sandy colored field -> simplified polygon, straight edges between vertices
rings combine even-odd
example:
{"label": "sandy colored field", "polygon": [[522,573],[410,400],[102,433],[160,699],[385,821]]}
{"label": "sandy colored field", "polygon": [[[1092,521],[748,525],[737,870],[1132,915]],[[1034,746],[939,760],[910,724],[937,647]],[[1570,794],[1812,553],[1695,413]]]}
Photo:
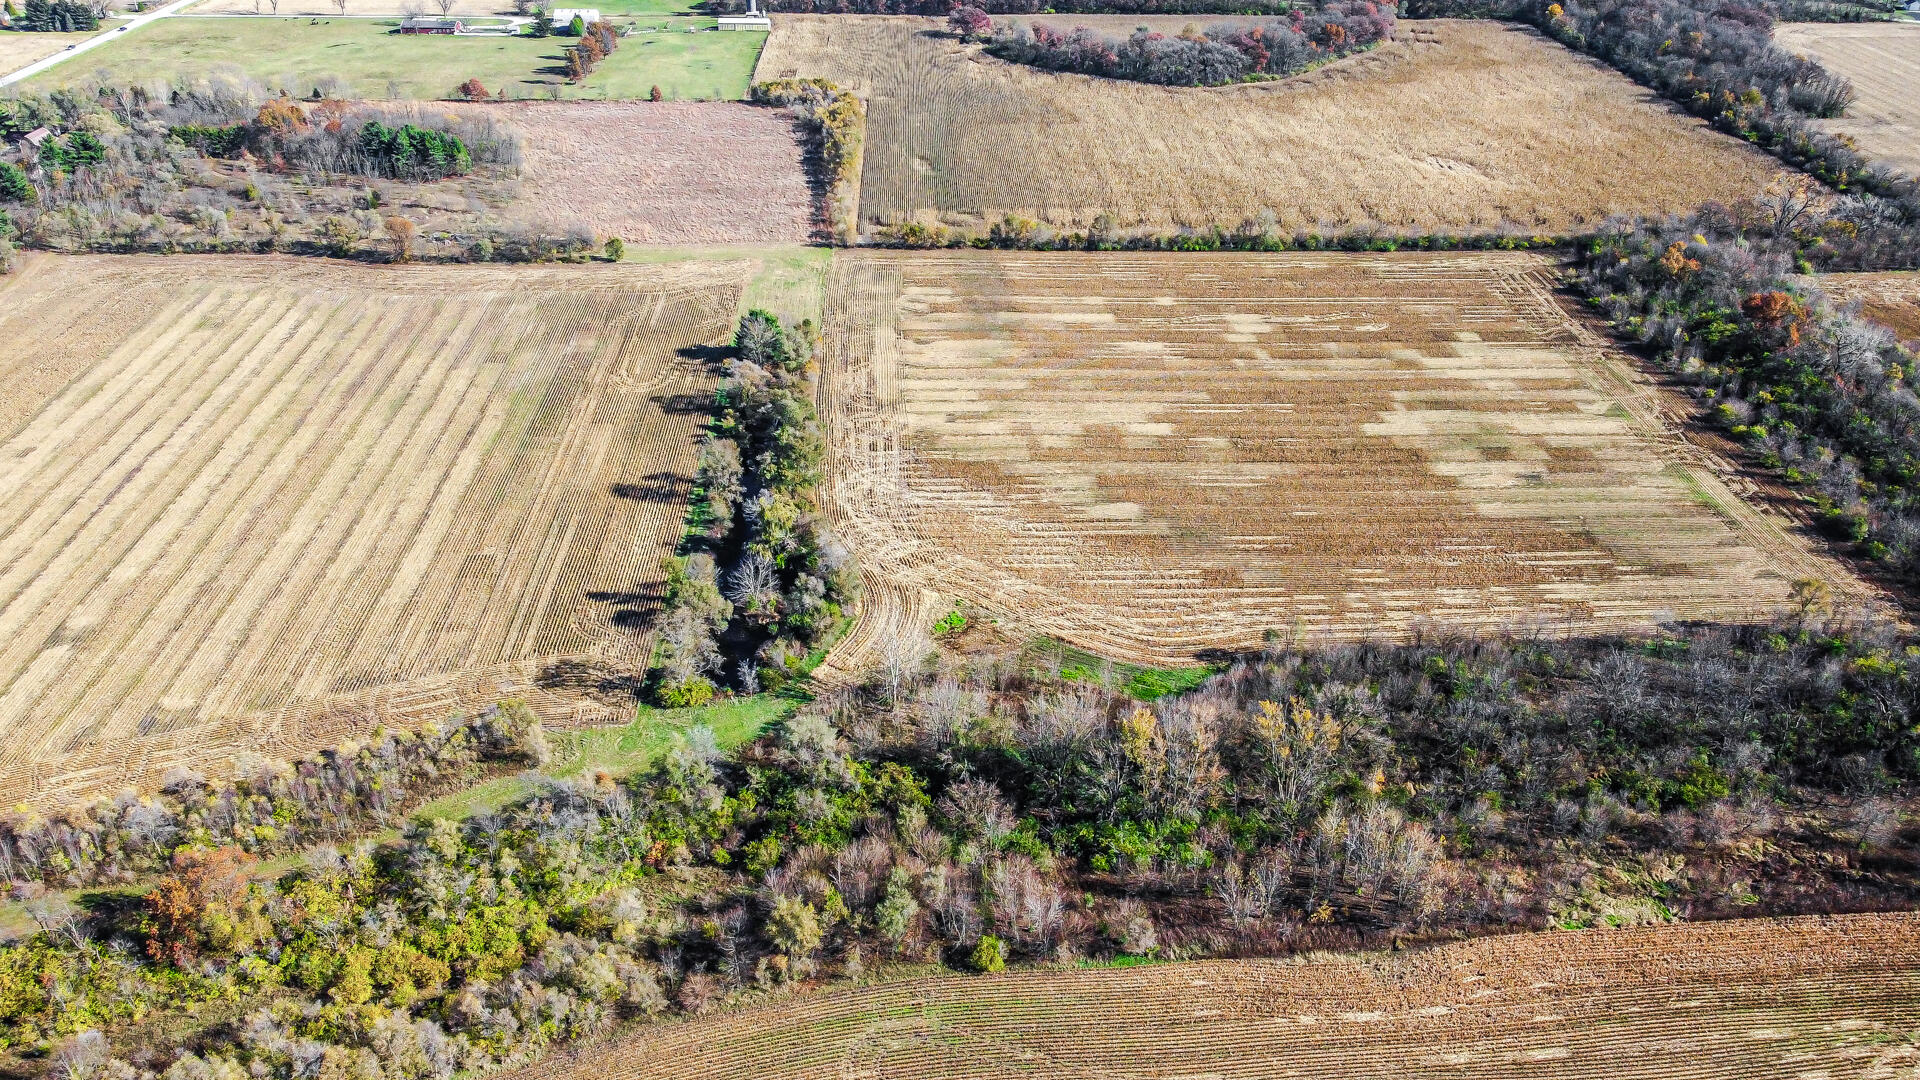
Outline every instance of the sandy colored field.
{"label": "sandy colored field", "polygon": [[[893,625],[889,604],[925,605],[923,590],[987,606],[1035,629],[1121,659],[1186,660],[1205,649],[1255,647],[1269,629],[1345,637],[1402,631],[1429,619],[1460,628],[1540,623],[1565,632],[1648,627],[1658,619],[1739,617],[1775,610],[1797,578],[1824,578],[1851,596],[1862,589],[1777,520],[1733,494],[1741,480],[1667,427],[1661,395],[1565,315],[1547,291],[1548,262],[1522,254],[1227,256],[846,252],[835,255],[821,392],[829,428],[829,511],[877,584],[861,619]],[[874,644],[857,632],[833,662],[843,670]]]}
{"label": "sandy colored field", "polygon": [[1466,1080],[1818,1077],[1878,1080],[1911,1077],[1920,1061],[1913,1033],[1920,1010],[1920,917],[1905,913],[1540,934],[1488,939],[1398,954],[1187,963],[1146,967],[925,978],[803,996],[704,1020],[666,1025],[511,1074],[513,1079],[840,1080],[844,1078],[1106,1078],[1440,1078]]}
{"label": "sandy colored field", "polygon": [[628,243],[670,244],[807,243],[813,236],[813,199],[803,165],[802,138],[786,111],[728,102],[531,103],[476,107],[513,124],[526,135],[523,175],[513,214],[562,228],[579,221],[603,236],[620,236]]}
{"label": "sandy colored field", "polygon": [[[280,0],[277,14],[284,16],[400,16],[417,8],[424,14],[438,17],[442,11],[437,0],[348,0],[344,14],[336,0]],[[655,15],[691,11],[691,4],[679,0],[597,0],[592,6],[606,15]],[[277,13],[268,0],[205,0],[189,9],[194,14],[269,15]],[[448,14],[455,17],[510,17],[516,14],[510,0],[450,0]]]}
{"label": "sandy colored field", "polygon": [[71,33],[33,33],[9,31],[0,31],[0,75],[9,74],[43,58],[63,50],[69,45],[97,35],[93,32]]}
{"label": "sandy colored field", "polygon": [[[1057,223],[1084,225],[1106,211],[1121,225],[1237,224],[1265,209],[1289,230],[1378,228],[1407,233],[1489,231],[1508,223],[1529,232],[1574,233],[1614,212],[1669,212],[1757,191],[1777,167],[1763,155],[1675,112],[1620,75],[1527,31],[1481,22],[1403,22],[1403,40],[1289,81],[1215,89],[1169,88],[1053,73],[997,61],[944,35],[935,19],[778,15],[756,79],[796,74],[834,78],[871,99],[860,200],[863,219],[881,222],[919,216],[973,224],[1011,211]],[[1081,17],[1074,20],[1128,30],[1137,19]]]}
{"label": "sandy colored field", "polygon": [[710,374],[679,351],[725,337],[750,263],[567,268],[368,268],[303,259],[39,257],[0,284],[0,381],[8,407],[0,425],[0,709],[9,739],[0,751],[0,800],[50,805],[152,779],[177,762],[218,772],[235,752],[308,753],[379,722],[424,721],[505,694],[522,694],[554,721],[624,719],[632,705],[541,684],[551,661],[581,661],[598,673],[630,676],[645,666],[660,558],[678,538],[699,415]]}
{"label": "sandy colored field", "polygon": [[1839,302],[1859,302],[1863,315],[1888,327],[1904,341],[1920,344],[1920,272],[1901,272],[1824,274],[1812,279],[1813,283]]}
{"label": "sandy colored field", "polygon": [[1851,24],[1783,23],[1775,27],[1775,40],[1784,47],[1810,57],[1853,82],[1857,98],[1844,117],[1818,123],[1826,130],[1851,136],[1865,154],[1909,174],[1920,173],[1920,24],[1905,22],[1872,22]]}

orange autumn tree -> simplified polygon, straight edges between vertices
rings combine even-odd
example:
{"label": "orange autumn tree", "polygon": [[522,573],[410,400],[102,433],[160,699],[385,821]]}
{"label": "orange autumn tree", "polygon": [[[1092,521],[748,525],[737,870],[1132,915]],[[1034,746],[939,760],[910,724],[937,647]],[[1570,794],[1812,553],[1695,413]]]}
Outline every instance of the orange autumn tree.
{"label": "orange autumn tree", "polygon": [[145,896],[146,949],[154,959],[183,966],[206,953],[229,955],[249,948],[272,930],[263,901],[252,889],[250,872],[258,859],[237,847],[228,846],[209,850],[183,851],[174,854],[171,871]]}

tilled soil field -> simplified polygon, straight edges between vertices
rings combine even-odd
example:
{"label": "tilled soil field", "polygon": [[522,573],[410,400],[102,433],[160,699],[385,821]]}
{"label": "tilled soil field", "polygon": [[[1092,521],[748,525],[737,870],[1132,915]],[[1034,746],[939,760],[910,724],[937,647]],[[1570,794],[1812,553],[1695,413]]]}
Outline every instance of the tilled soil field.
{"label": "tilled soil field", "polygon": [[1865,154],[1907,173],[1920,172],[1920,26],[1909,22],[1869,22],[1865,23],[1783,23],[1776,26],[1773,36],[1780,45],[1813,59],[1852,82],[1857,96],[1844,117],[1817,123],[1826,130],[1851,136]]}
{"label": "tilled soil field", "polygon": [[[890,601],[926,608],[925,591],[968,600],[1024,626],[1121,659],[1189,660],[1209,649],[1257,647],[1268,631],[1340,638],[1401,633],[1428,622],[1466,629],[1534,625],[1556,632],[1644,629],[1663,619],[1756,616],[1783,605],[1796,579],[1827,579],[1846,596],[1864,589],[1781,521],[1742,501],[1738,476],[1668,426],[1662,395],[1563,313],[1548,290],[1550,264],[1528,254],[1183,256],[1179,255],[847,252],[835,258],[822,365],[822,403],[829,430],[828,511],[876,580],[861,619],[891,627]],[[844,647],[834,669],[857,666]]]}
{"label": "tilled soil field", "polygon": [[[1488,232],[1503,228],[1558,234],[1586,231],[1610,214],[1684,212],[1711,198],[1730,202],[1760,189],[1779,168],[1770,158],[1679,113],[1619,74],[1528,31],[1485,22],[1403,21],[1400,40],[1291,80],[1221,88],[1172,88],[1050,72],[998,60],[953,39],[936,19],[778,15],[755,79],[793,75],[829,77],[870,100],[859,213],[870,224],[920,218],[977,229],[1009,212],[1060,225],[1084,227],[1106,213],[1118,227],[1233,226],[1270,210],[1285,231],[1378,229],[1397,234]],[[1054,18],[1126,34],[1139,22],[1131,16]]]}
{"label": "tilled soil field", "polygon": [[513,1080],[568,1080],[575,1077],[791,1080],[858,1078],[1322,1078],[1597,1078],[1814,1077],[1883,1080],[1912,1076],[1920,1061],[1914,1030],[1920,1013],[1920,916],[1903,913],[1521,935],[1384,955],[1204,962],[1121,969],[1034,971],[995,976],[923,978],[797,997],[712,1018],[663,1026],[513,1073]]}
{"label": "tilled soil field", "polygon": [[[378,723],[430,721],[507,694],[523,695],[551,721],[623,719],[631,705],[581,692],[580,670],[629,677],[645,667],[661,557],[678,537],[709,371],[680,350],[725,339],[749,263],[576,268],[373,268],[288,258],[36,257],[0,290],[0,713],[8,739],[0,752],[0,800],[50,805],[155,779],[176,763],[218,772],[235,753],[307,754]],[[566,659],[567,686],[548,686],[543,670]]]}
{"label": "tilled soil field", "polygon": [[1920,272],[1899,272],[1823,274],[1809,280],[1835,300],[1842,303],[1859,302],[1862,315],[1886,326],[1904,341],[1920,343]]}
{"label": "tilled soil field", "polygon": [[582,224],[600,236],[618,236],[630,244],[806,243],[815,236],[814,203],[804,168],[801,135],[786,111],[731,102],[519,102],[474,108],[512,124],[526,136],[523,175],[512,215],[559,230]]}

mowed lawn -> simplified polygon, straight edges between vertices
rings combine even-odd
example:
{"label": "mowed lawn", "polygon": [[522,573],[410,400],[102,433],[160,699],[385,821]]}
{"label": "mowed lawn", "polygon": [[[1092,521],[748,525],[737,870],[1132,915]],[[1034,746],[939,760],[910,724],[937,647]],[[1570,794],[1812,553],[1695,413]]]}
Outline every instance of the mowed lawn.
{"label": "mowed lawn", "polygon": [[563,72],[569,38],[402,36],[392,32],[396,21],[363,19],[215,18],[165,18],[41,74],[26,85],[36,91],[99,81],[119,83],[239,73],[303,98],[329,79],[345,83],[332,91],[366,98],[441,99],[470,78],[479,78],[490,90],[518,98],[548,98],[627,99],[647,97],[654,85],[669,99],[743,99],[766,34],[710,31],[712,19],[660,17],[654,30],[633,34],[582,84],[567,83]]}

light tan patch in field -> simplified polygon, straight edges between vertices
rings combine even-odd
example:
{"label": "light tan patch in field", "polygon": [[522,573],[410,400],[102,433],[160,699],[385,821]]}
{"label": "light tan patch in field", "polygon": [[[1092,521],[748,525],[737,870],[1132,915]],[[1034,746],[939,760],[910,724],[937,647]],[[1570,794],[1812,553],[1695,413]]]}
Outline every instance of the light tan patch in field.
{"label": "light tan patch in field", "polygon": [[1852,136],[1864,154],[1910,174],[1920,171],[1920,24],[1908,22],[1871,22],[1850,24],[1784,23],[1775,26],[1774,38],[1782,47],[1809,57],[1852,82],[1857,96],[1844,117],[1815,123],[1826,131]]}
{"label": "light tan patch in field", "polygon": [[[935,19],[778,15],[755,77],[823,76],[853,87],[870,101],[860,215],[877,223],[922,216],[973,226],[1012,213],[1079,227],[1108,212],[1120,226],[1234,225],[1270,209],[1285,230],[1379,227],[1396,232],[1492,230],[1505,225],[1547,233],[1581,232],[1611,213],[1665,213],[1749,195],[1779,169],[1770,158],[1685,116],[1620,75],[1531,32],[1483,22],[1403,21],[1400,40],[1292,80],[1217,89],[1172,88],[1054,73],[1003,62],[952,39]],[[1067,20],[1125,34],[1141,19],[1076,15]]]}
{"label": "light tan patch in field", "polygon": [[1863,315],[1886,326],[1905,342],[1920,343],[1920,272],[1900,272],[1824,274],[1808,279],[1838,303],[1859,302]]}
{"label": "light tan patch in field", "polygon": [[67,33],[35,33],[12,31],[0,31],[0,75],[6,75],[65,49],[70,45],[97,35],[93,32]]}
{"label": "light tan patch in field", "polygon": [[632,1036],[508,1074],[509,1080],[563,1080],[602,1075],[683,1080],[833,1080],[886,1077],[1057,1080],[1083,1077],[1354,1080],[1392,1076],[1462,1080],[1823,1076],[1883,1080],[1909,1077],[1920,1058],[1909,1035],[1920,1000],[1920,915],[1897,913],[1514,935],[1398,953],[920,978],[798,996],[710,1018],[646,1027]]}
{"label": "light tan patch in field", "polygon": [[678,244],[807,243],[813,236],[814,203],[804,170],[802,140],[788,112],[733,102],[518,102],[486,106],[451,106],[506,121],[525,134],[524,165],[514,215],[558,231],[581,224],[601,236],[618,236],[630,244]]}
{"label": "light tan patch in field", "polygon": [[1572,631],[1647,627],[1662,619],[1735,617],[1774,610],[1798,578],[1828,578],[1849,594],[1860,587],[1772,519],[1734,496],[1706,458],[1662,424],[1654,391],[1565,317],[1546,290],[1549,264],[1525,254],[1225,256],[849,252],[835,258],[821,392],[829,429],[829,510],[871,574],[895,584],[876,601],[922,589],[1008,612],[1032,628],[1123,659],[1187,660],[1203,649],[1253,647],[1269,629],[1350,637],[1405,631],[1426,620],[1463,628],[1542,623]]}
{"label": "light tan patch in field", "polygon": [[[739,263],[577,269],[371,268],[293,259],[42,257],[0,286],[0,374],[13,415],[0,440],[0,708],[10,739],[0,750],[0,801],[52,803],[153,778],[173,763],[218,769],[234,752],[307,753],[376,723],[434,720],[505,693],[524,693],[554,721],[618,718],[619,701],[578,691],[644,668],[661,556],[678,537],[698,416],[687,404],[710,391],[709,375],[677,351],[725,336],[747,266]],[[572,674],[554,686],[541,673],[561,660]],[[41,354],[58,340],[53,367]]]}

